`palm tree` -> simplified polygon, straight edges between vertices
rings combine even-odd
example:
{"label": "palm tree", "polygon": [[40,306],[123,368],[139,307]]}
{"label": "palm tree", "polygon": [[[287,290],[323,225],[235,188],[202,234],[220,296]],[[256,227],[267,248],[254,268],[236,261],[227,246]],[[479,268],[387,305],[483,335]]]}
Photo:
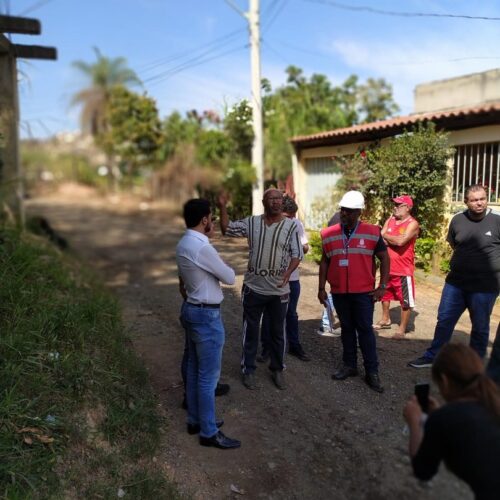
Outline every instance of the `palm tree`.
{"label": "palm tree", "polygon": [[73,66],[79,70],[90,80],[90,86],[81,90],[73,96],[71,103],[73,105],[78,104],[82,105],[81,117],[82,131],[89,132],[95,137],[106,128],[105,111],[109,99],[110,91],[114,86],[119,85],[127,86],[134,84],[141,85],[141,82],[134,71],[127,67],[126,59],[122,57],[114,58],[110,58],[103,56],[99,49],[94,46],[94,51],[96,55],[97,61],[90,64],[83,61],[74,61]]}

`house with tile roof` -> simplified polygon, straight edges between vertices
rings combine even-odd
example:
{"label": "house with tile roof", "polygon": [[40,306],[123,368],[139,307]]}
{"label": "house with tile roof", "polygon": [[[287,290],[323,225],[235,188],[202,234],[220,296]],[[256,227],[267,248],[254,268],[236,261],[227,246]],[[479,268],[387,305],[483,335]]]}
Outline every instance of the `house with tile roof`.
{"label": "house with tile roof", "polygon": [[341,174],[335,163],[335,157],[352,155],[367,148],[376,141],[383,147],[392,138],[420,123],[433,122],[438,130],[448,131],[450,144],[455,147],[455,154],[450,166],[450,184],[447,197],[444,201],[450,207],[450,213],[463,206],[464,189],[471,184],[482,183],[490,188],[488,193],[490,206],[500,205],[500,69],[484,72],[420,85],[415,88],[415,109],[419,111],[413,114],[304,136],[298,136],[291,139],[294,150],[292,161],[295,193],[300,215],[308,228],[318,228],[325,223],[325,215],[314,208],[322,199],[329,198]]}

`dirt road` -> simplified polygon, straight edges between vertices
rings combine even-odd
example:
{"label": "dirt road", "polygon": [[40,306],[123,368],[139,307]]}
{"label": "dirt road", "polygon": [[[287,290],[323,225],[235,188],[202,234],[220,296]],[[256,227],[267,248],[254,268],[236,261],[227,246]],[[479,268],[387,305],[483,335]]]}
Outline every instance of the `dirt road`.
{"label": "dirt road", "polygon": [[[430,378],[429,371],[406,368],[407,361],[421,354],[432,336],[440,288],[422,282],[417,284],[418,310],[415,314],[415,330],[406,341],[391,341],[389,329],[378,337],[381,378],[386,390],[382,395],[369,390],[360,377],[337,383],[329,377],[340,358],[340,338],[320,338],[315,332],[322,310],[316,299],[317,267],[309,263],[303,264],[301,274],[302,293],[299,304],[300,328],[303,344],[313,361],[305,363],[291,357],[287,358],[287,390],[279,391],[272,384],[268,370],[261,365],[256,373],[259,389],[251,392],[242,386],[239,372],[241,311],[239,292],[246,261],[245,241],[217,238],[214,243],[226,261],[236,269],[238,280],[235,287],[226,287],[222,313],[227,331],[221,380],[231,385],[230,394],[217,399],[218,416],[225,419],[224,432],[243,441],[241,449],[228,451],[200,447],[196,437],[185,433],[185,413],[180,406],[183,391],[179,371],[184,339],[178,320],[181,299],[178,293],[174,248],[183,231],[181,220],[162,209],[143,206],[141,211],[137,203],[117,204],[90,196],[73,195],[65,198],[32,200],[28,207],[30,214],[43,214],[57,231],[68,240],[71,249],[97,269],[122,302],[125,321],[134,345],[147,366],[160,402],[168,417],[168,424],[157,460],[164,465],[165,473],[178,483],[180,490],[195,499],[364,499],[472,499],[470,491],[443,468],[431,485],[421,485],[412,476],[407,455],[407,437],[403,432],[402,405],[412,392],[414,383]],[[466,342],[470,324],[465,316],[457,327],[454,339]],[[390,312],[397,319],[396,308]]]}

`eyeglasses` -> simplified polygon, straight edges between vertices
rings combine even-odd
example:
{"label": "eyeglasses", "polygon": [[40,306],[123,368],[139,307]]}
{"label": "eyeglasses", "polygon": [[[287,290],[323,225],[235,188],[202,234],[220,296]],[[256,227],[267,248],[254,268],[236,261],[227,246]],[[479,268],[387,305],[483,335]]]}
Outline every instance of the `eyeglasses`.
{"label": "eyeglasses", "polygon": [[356,209],[348,208],[344,207],[340,207],[340,211],[349,214],[355,213],[354,212],[359,209]]}
{"label": "eyeglasses", "polygon": [[283,198],[282,196],[278,196],[276,197],[267,197],[266,200],[273,201],[280,201],[281,199],[281,202]]}

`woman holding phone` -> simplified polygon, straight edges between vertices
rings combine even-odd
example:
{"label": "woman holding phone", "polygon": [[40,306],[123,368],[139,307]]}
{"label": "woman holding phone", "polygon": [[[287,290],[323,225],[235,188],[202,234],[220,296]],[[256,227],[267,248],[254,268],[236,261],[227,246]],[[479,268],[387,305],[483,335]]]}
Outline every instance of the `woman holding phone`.
{"label": "woman holding phone", "polygon": [[432,377],[446,403],[441,408],[433,397],[429,398],[429,415],[423,427],[423,413],[416,396],[412,397],[405,406],[403,413],[410,429],[409,451],[415,476],[422,480],[429,480],[437,473],[441,460],[455,474],[470,486],[478,500],[500,499],[500,475],[497,470],[500,459],[500,392],[495,383],[486,376],[481,358],[469,347],[461,344],[447,344],[441,350],[432,365]]}

